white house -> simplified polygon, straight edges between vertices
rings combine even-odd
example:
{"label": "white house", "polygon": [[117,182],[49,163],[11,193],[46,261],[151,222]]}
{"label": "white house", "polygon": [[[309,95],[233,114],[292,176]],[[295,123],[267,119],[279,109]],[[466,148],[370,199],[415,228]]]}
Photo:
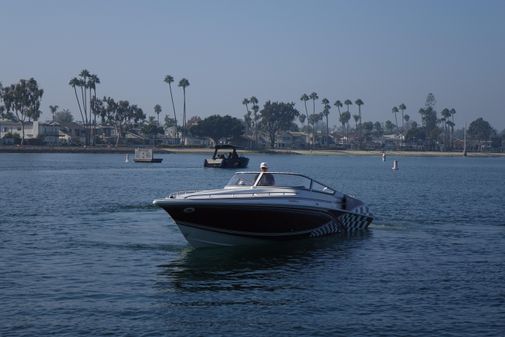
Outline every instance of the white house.
{"label": "white house", "polygon": [[[57,124],[49,123],[42,123],[38,121],[32,122],[25,122],[24,132],[25,140],[29,140],[38,139],[43,142],[47,144],[56,145],[58,142],[59,131],[59,127]],[[0,120],[0,138],[3,139],[9,138],[10,135],[16,135],[22,138],[22,128],[21,123],[8,120]]]}

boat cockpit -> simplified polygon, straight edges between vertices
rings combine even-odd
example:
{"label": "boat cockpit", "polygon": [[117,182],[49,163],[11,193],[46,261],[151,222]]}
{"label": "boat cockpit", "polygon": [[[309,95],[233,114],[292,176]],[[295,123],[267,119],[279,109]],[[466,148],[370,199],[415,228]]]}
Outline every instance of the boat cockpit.
{"label": "boat cockpit", "polygon": [[231,189],[241,187],[249,187],[253,188],[258,187],[265,187],[288,188],[312,191],[333,195],[335,194],[335,190],[306,176],[297,173],[281,172],[236,172],[226,185],[224,189]]}

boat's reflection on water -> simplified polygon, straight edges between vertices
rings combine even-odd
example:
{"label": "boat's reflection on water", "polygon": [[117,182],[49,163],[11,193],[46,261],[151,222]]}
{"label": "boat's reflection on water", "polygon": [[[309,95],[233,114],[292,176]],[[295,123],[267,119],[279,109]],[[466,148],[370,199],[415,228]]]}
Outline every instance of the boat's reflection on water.
{"label": "boat's reflection on water", "polygon": [[157,286],[167,289],[182,291],[202,291],[226,289],[241,290],[271,284],[268,280],[276,280],[312,268],[324,267],[325,264],[334,264],[337,259],[345,258],[364,243],[373,233],[369,230],[351,234],[342,234],[322,238],[282,242],[265,245],[234,247],[201,248],[197,249],[188,247],[181,251],[178,258],[160,266],[160,271]]}

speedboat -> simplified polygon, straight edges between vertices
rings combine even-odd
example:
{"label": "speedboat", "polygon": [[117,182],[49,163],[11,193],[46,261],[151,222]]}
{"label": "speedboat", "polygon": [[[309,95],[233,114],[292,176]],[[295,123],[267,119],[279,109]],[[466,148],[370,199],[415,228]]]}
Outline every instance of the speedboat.
{"label": "speedboat", "polygon": [[334,234],[367,229],[374,218],[365,203],[350,195],[339,192],[302,174],[283,172],[236,172],[223,189],[177,192],[164,198],[156,199],[152,203],[162,208],[171,216],[188,242],[195,247],[248,245],[327,236]]}
{"label": "speedboat", "polygon": [[[230,145],[216,145],[212,157],[204,160],[204,167],[225,168],[243,169],[247,167],[250,158],[238,155],[236,146]],[[227,151],[229,153],[223,153]]]}

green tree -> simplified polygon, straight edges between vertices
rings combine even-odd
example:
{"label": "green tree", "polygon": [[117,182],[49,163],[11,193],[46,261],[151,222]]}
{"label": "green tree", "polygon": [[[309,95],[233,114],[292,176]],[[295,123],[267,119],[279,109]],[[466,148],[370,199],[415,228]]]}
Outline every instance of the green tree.
{"label": "green tree", "polygon": [[220,139],[226,138],[227,139],[236,139],[244,134],[244,126],[240,120],[234,117],[227,115],[223,116],[217,115],[212,115],[191,126],[190,130],[191,134],[201,137],[208,137],[212,139],[215,144],[218,144]]}
{"label": "green tree", "polygon": [[425,138],[430,148],[433,148],[434,142],[440,135],[440,130],[437,126],[438,119],[437,116],[437,112],[431,107],[433,106],[426,104],[427,108],[422,108],[418,111],[421,115],[422,122],[422,126],[424,129]]}
{"label": "green tree", "polygon": [[159,126],[159,121],[155,120],[155,119],[152,115],[147,121],[147,122],[142,125],[141,130],[145,137],[150,139],[153,145],[156,146],[156,139],[158,134],[163,134],[164,131],[162,127]]}
{"label": "green tree", "polygon": [[261,118],[260,122],[261,128],[267,132],[270,140],[270,146],[273,148],[275,144],[276,137],[279,132],[289,130],[294,120],[300,113],[294,108],[295,104],[293,103],[275,102],[267,101],[260,113]]}
{"label": "green tree", "polygon": [[40,117],[41,111],[39,110],[41,101],[44,91],[38,88],[38,84],[36,80],[32,78],[28,80],[22,79],[17,83],[1,89],[1,96],[4,103],[4,114],[13,117],[13,120],[21,124],[22,131],[21,144],[24,144],[25,134],[25,123],[29,120],[33,119],[35,122]]}
{"label": "green tree", "polygon": [[385,123],[385,129],[389,134],[393,133],[394,127],[395,129],[395,124],[394,124],[389,120],[388,119]]}
{"label": "green tree", "polygon": [[54,116],[54,122],[55,122],[62,125],[68,124],[73,122],[73,116],[69,110],[68,109],[64,109],[61,111],[57,111]]}
{"label": "green tree", "polygon": [[490,124],[481,117],[471,122],[468,128],[468,132],[467,133],[470,138],[481,143],[487,141],[489,141],[492,136],[496,135],[496,131],[492,128]]}
{"label": "green tree", "polygon": [[382,137],[384,133],[383,127],[382,127],[381,123],[377,121],[378,122],[375,122],[373,126],[374,130],[374,133],[375,137]]}
{"label": "green tree", "polygon": [[166,115],[164,121],[164,128],[167,129],[171,128],[172,127],[176,127],[176,124],[175,119],[170,117],[171,116]]}
{"label": "green tree", "polygon": [[141,109],[136,105],[132,105],[126,100],[121,100],[116,102],[112,97],[104,97],[100,104],[97,104],[97,109],[99,106],[100,115],[104,124],[114,126],[116,133],[116,141],[115,146],[117,147],[121,138],[124,138],[126,132],[134,127],[139,126],[146,118],[146,116]]}
{"label": "green tree", "polygon": [[174,118],[175,122],[175,126],[177,126],[177,122],[176,111],[173,96],[171,85],[174,81],[174,78],[170,75],[166,75],[164,79],[164,83],[165,82],[168,84],[170,93],[171,101],[173,109]]}

